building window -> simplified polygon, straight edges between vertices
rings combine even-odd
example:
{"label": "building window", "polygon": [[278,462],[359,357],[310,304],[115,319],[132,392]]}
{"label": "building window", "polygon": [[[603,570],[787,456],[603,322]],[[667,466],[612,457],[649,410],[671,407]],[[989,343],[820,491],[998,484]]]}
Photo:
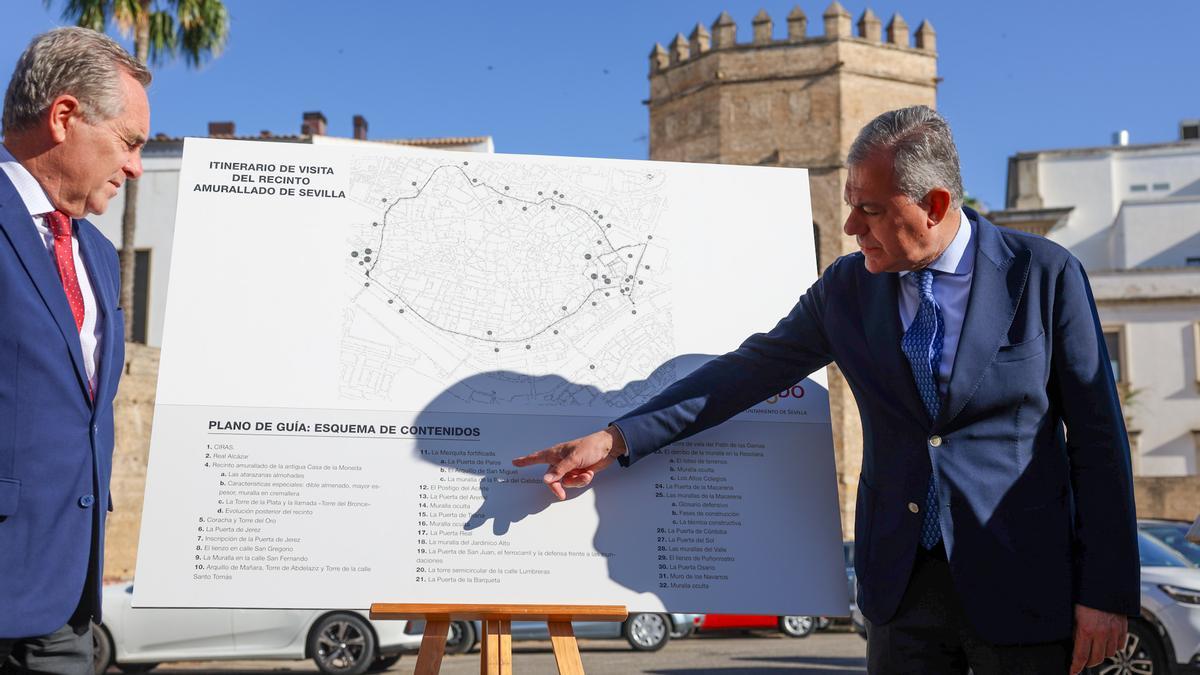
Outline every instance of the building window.
{"label": "building window", "polygon": [[1166,182],[1162,182],[1158,183],[1154,183],[1151,188],[1155,191],[1166,191],[1170,189],[1170,183]]}
{"label": "building window", "polygon": [[1200,266],[1200,256],[1189,256],[1185,258],[1185,266]]}
{"label": "building window", "polygon": [[1124,326],[1105,328],[1103,333],[1107,352],[1114,379],[1120,385],[1127,385],[1129,381],[1128,365],[1126,355],[1126,338]]}
{"label": "building window", "polygon": [[1147,192],[1149,187],[1145,184],[1133,184],[1129,186],[1131,192]]}
{"label": "building window", "polygon": [[146,344],[148,336],[149,296],[149,289],[151,254],[150,249],[140,249],[135,251],[134,292],[131,331],[132,342]]}

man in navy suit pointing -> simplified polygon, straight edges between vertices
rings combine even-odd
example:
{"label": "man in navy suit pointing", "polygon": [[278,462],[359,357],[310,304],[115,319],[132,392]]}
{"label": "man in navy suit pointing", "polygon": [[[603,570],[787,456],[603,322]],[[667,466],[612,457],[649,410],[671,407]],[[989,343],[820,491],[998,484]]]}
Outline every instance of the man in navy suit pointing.
{"label": "man in navy suit pointing", "polygon": [[946,120],[929,108],[919,106],[884,113],[864,127],[849,151],[845,199],[851,210],[843,230],[856,239],[862,251],[837,259],[771,332],[751,336],[739,348],[706,364],[604,430],[513,460],[519,466],[548,463],[545,481],[560,499],[615,461],[627,466],[658,449],[715,425],[836,361],[855,395],[862,419],[864,450],[856,510],[855,547],[860,606],[868,621],[868,670],[874,674],[1062,674],[1098,664],[1125,643],[1126,617],[1140,613],[1139,570],[1128,442],[1115,386],[1088,281],[1080,263],[1066,250],[1044,238],[998,228],[962,204],[963,192],[957,151]]}
{"label": "man in navy suit pointing", "polygon": [[124,318],[118,305],[119,270],[115,248],[84,216],[103,213],[125,180],[142,174],[140,153],[149,132],[149,107],[145,90],[151,74],[109,37],[83,28],[60,28],[36,37],[19,59],[5,96],[0,167],[0,466],[0,672],[92,673],[91,618],[99,619],[105,519],[111,504],[109,493],[113,447],[113,402],[124,360]]}

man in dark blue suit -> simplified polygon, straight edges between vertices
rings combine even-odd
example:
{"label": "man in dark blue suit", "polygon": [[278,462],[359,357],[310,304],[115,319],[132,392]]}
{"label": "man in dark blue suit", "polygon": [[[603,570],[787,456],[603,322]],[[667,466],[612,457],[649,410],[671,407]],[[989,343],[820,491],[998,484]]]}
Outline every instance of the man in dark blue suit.
{"label": "man in dark blue suit", "polygon": [[1086,274],[1071,253],[1041,237],[1000,229],[963,205],[958,153],[944,118],[919,105],[883,114],[864,127],[851,148],[845,197],[850,209],[844,232],[856,238],[862,251],[836,260],[771,332],[749,337],[737,350],[718,357],[604,430],[515,460],[516,465],[549,463],[545,481],[560,499],[566,487],[582,487],[614,460],[625,465],[725,420],[834,361],[854,392],[862,420],[864,451],[856,508],[856,561],[860,606],[869,623],[868,666],[870,673],[1064,674],[1097,664],[1124,643],[1127,616],[1139,614],[1139,576],[1129,451],[1119,402]]}
{"label": "man in dark blue suit", "polygon": [[90,619],[100,616],[104,534],[114,439],[112,406],[124,360],[124,318],[118,305],[119,267],[113,245],[83,216],[102,213],[126,179],[141,175],[140,153],[149,132],[148,71],[111,39],[91,30],[64,27],[36,37],[19,59],[5,96],[0,164],[0,466],[0,672],[92,673]]}

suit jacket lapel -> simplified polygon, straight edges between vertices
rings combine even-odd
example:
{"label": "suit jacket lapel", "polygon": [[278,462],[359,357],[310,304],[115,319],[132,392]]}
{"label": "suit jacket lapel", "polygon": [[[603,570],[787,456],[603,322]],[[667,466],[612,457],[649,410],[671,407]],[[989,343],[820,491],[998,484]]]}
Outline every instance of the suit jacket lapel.
{"label": "suit jacket lapel", "polygon": [[959,414],[978,388],[987,367],[991,364],[1011,325],[1025,288],[1031,256],[1027,250],[1016,256],[1005,243],[997,227],[971,211],[972,220],[977,220],[976,232],[978,237],[974,270],[967,308],[946,396],[936,426],[941,428]]}
{"label": "suit jacket lapel", "polygon": [[15,188],[4,174],[0,171],[0,228],[8,238],[65,340],[83,392],[87,395],[87,381],[78,330],[59,276],[51,257],[33,224],[32,219]]}
{"label": "suit jacket lapel", "polygon": [[102,236],[86,221],[80,221],[78,228],[81,257],[86,268],[99,313],[98,319],[102,322],[103,330],[102,341],[97,367],[96,398],[104,389],[111,374],[112,359],[108,357],[113,351],[113,340],[124,340],[124,325],[117,326],[115,322],[115,313],[111,310],[118,305],[113,289],[117,287],[116,281],[112,278],[110,268],[104,265],[99,258],[105,242],[98,242],[96,238]]}
{"label": "suit jacket lapel", "polygon": [[871,274],[864,271],[862,278],[863,290],[862,318],[863,326],[871,352],[871,360],[878,373],[887,394],[895,398],[917,419],[928,420],[928,413],[920,399],[910,366],[901,349],[902,334],[898,302],[898,292],[899,276],[894,273]]}

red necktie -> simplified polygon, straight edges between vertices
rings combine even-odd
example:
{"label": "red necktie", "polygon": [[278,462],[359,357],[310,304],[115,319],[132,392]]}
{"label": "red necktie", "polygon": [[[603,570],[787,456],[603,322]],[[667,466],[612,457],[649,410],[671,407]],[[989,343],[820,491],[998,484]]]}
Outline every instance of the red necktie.
{"label": "red necktie", "polygon": [[64,290],[75,320],[77,331],[82,330],[85,314],[85,306],[75,267],[72,240],[71,218],[63,212],[56,210],[43,215],[54,237],[54,253]]}

